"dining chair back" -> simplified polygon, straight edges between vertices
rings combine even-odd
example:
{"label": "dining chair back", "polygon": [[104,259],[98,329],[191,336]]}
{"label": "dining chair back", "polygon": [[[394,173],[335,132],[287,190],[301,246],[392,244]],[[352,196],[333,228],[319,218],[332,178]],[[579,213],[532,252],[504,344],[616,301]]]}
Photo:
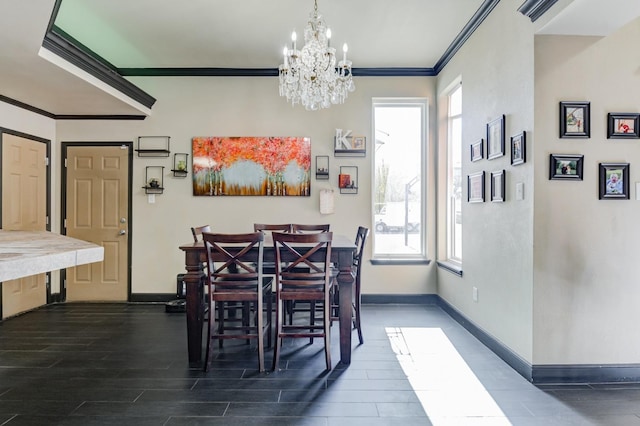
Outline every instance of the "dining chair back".
{"label": "dining chair back", "polygon": [[[273,237],[276,265],[276,339],[274,349],[273,370],[278,368],[281,347],[283,338],[323,338],[324,342],[326,369],[331,370],[330,343],[330,304],[329,300],[331,277],[331,270],[330,261],[333,232],[325,232],[306,234],[283,233],[274,232]],[[288,324],[283,321],[285,301],[322,302],[323,312],[322,324],[318,324],[313,321],[302,324],[298,323]]]}
{"label": "dining chair back", "polygon": [[[271,333],[271,301],[272,279],[263,277],[262,271],[264,234],[260,232],[241,234],[219,234],[206,232],[202,234],[206,253],[209,318],[208,337],[204,370],[208,371],[212,358],[211,342],[215,339],[257,339],[259,372],[264,372],[264,336]],[[221,304],[230,302],[241,302],[246,305],[253,304],[253,309],[247,310],[247,314],[254,314],[253,322],[244,314],[242,323],[236,326],[228,325],[224,318],[224,311]],[[267,300],[266,319],[262,303]],[[216,308],[218,312],[218,326],[216,331]]]}
{"label": "dining chair back", "polygon": [[330,232],[330,224],[291,224],[291,232],[296,233],[324,232]]}
{"label": "dining chair back", "polygon": [[209,225],[202,225],[204,226],[195,227],[191,227],[192,237],[193,235],[194,242],[199,242],[202,238],[202,234],[205,232],[211,233],[211,229]]}
{"label": "dining chair back", "polygon": [[274,232],[272,231],[281,232],[292,232],[292,224],[270,224],[258,223],[254,223],[254,231],[261,231]]}

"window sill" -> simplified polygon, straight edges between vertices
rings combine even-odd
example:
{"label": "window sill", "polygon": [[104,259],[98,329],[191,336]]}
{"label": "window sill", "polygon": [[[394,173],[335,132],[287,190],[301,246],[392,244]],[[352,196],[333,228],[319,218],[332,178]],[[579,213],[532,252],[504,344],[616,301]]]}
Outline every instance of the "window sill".
{"label": "window sill", "polygon": [[370,261],[372,265],[429,265],[432,261],[428,259],[420,259],[384,258],[378,258],[376,259],[371,259]]}
{"label": "window sill", "polygon": [[437,261],[437,263],[438,267],[458,276],[462,277],[463,273],[461,265],[459,264],[454,263],[445,261]]}

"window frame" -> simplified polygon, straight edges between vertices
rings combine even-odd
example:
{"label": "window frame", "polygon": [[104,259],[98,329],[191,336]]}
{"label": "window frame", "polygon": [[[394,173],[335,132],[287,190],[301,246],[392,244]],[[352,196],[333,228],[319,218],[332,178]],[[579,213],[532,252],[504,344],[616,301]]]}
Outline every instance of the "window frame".
{"label": "window frame", "polygon": [[[373,143],[371,159],[372,176],[371,183],[371,196],[372,250],[371,264],[419,264],[428,263],[427,226],[426,216],[427,206],[427,173],[429,137],[428,104],[428,98],[418,97],[397,98],[393,97],[373,97],[372,102],[372,127]],[[420,138],[420,186],[418,190],[420,194],[420,228],[419,232],[420,252],[415,254],[405,253],[377,253],[376,246],[375,216],[376,210],[376,145],[376,123],[375,119],[377,107],[418,107],[420,111],[420,123],[421,127]]]}
{"label": "window frame", "polygon": [[[452,142],[453,128],[453,122],[458,119],[460,120],[459,129],[460,133],[458,143],[460,144],[459,149],[460,156],[459,160],[460,170],[460,179],[462,179],[463,147],[462,144],[462,122],[463,118],[462,101],[462,82],[458,81],[446,92],[447,106],[447,110],[446,121],[447,125],[446,144],[446,179],[445,193],[446,243],[446,261],[455,265],[461,266],[463,258],[462,253],[462,219],[459,228],[460,237],[459,241],[460,245],[459,249],[460,253],[459,257],[455,256],[456,247],[454,246],[456,239],[456,224],[455,217],[456,211],[451,202],[455,203],[455,197],[451,193],[454,186],[452,179],[454,179],[454,166]],[[456,114],[451,114],[452,98],[460,90],[460,111]],[[462,190],[460,196],[460,215],[462,215]],[[461,189],[464,182],[460,181]]]}

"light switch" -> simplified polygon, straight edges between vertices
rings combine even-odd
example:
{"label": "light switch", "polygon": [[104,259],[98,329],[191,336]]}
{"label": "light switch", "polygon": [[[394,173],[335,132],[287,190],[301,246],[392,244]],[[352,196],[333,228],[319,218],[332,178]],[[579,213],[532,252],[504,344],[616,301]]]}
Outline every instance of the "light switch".
{"label": "light switch", "polygon": [[636,197],[635,199],[640,201],[640,182],[636,182],[635,184],[636,192]]}
{"label": "light switch", "polygon": [[148,203],[151,204],[155,203],[155,194],[148,194]]}
{"label": "light switch", "polygon": [[520,182],[516,183],[516,192],[515,199],[518,200],[524,200],[524,184],[523,182]]}

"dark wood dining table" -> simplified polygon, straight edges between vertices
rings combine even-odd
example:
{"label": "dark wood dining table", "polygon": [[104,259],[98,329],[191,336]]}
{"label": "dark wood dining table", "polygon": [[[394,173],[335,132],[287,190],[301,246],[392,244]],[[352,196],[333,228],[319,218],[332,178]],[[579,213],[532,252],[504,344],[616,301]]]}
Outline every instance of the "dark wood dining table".
{"label": "dark wood dining table", "polygon": [[[203,327],[205,311],[204,296],[204,287],[202,283],[202,266],[206,259],[206,254],[203,243],[201,241],[188,243],[178,246],[185,254],[185,265],[186,273],[183,278],[186,288],[186,310],[188,357],[190,366],[197,366],[202,365],[202,347]],[[349,237],[343,235],[333,234],[331,261],[340,269],[336,279],[339,287],[339,323],[340,345],[340,363],[348,365],[351,361],[352,299],[355,275],[353,269],[353,259],[356,252],[355,242]],[[270,234],[265,234],[263,257],[265,262],[273,262],[275,258],[275,252]],[[296,247],[304,251],[306,247]],[[284,261],[289,260],[283,257]]]}

